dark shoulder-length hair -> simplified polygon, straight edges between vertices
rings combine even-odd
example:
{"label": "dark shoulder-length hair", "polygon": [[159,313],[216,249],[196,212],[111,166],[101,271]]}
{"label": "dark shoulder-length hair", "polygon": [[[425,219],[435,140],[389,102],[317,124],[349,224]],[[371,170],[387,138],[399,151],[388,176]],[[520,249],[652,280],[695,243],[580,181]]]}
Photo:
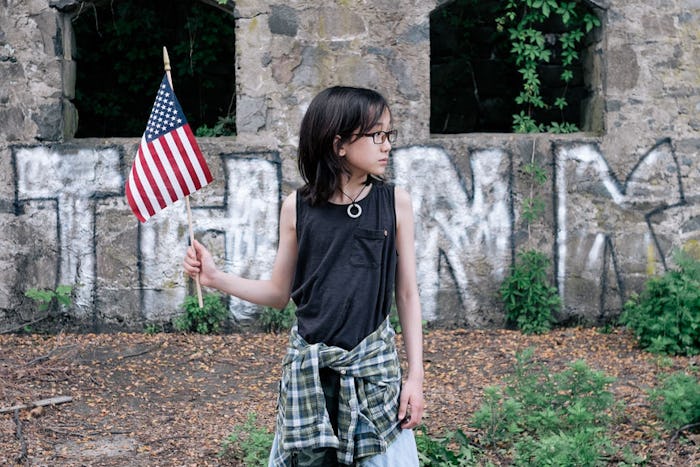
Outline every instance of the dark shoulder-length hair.
{"label": "dark shoulder-length hair", "polygon": [[339,147],[344,143],[353,141],[376,126],[385,110],[389,108],[386,99],[376,91],[362,88],[335,86],[326,89],[318,94],[312,101],[302,120],[299,137],[298,158],[298,167],[305,184],[301,189],[301,195],[312,205],[317,205],[327,201],[339,187],[342,173],[348,173],[345,158],[338,156]]}

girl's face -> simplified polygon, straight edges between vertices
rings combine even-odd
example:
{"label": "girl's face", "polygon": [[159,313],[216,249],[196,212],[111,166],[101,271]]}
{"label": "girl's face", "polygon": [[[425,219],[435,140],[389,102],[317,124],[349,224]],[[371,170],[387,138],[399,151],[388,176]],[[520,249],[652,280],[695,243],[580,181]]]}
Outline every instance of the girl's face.
{"label": "girl's face", "polygon": [[[339,157],[345,157],[346,165],[351,174],[351,178],[359,177],[363,178],[370,174],[380,176],[384,174],[388,164],[390,151],[392,147],[390,140],[395,138],[395,134],[389,133],[392,131],[391,122],[391,115],[388,109],[385,109],[380,119],[376,125],[365,134],[359,134],[355,135],[355,139],[340,146],[338,153]],[[380,144],[375,143],[376,139]]]}

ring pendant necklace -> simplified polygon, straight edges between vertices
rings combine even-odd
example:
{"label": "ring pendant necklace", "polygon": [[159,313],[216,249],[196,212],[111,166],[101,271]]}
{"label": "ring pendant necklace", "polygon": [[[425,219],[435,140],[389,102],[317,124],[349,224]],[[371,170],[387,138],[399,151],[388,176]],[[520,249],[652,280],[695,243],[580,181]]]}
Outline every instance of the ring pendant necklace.
{"label": "ring pendant necklace", "polygon": [[364,185],[358,194],[354,199],[347,194],[340,188],[341,193],[351,200],[351,204],[348,205],[346,213],[349,217],[354,219],[359,217],[362,213],[362,208],[356,201],[361,195],[365,189],[369,185]]}

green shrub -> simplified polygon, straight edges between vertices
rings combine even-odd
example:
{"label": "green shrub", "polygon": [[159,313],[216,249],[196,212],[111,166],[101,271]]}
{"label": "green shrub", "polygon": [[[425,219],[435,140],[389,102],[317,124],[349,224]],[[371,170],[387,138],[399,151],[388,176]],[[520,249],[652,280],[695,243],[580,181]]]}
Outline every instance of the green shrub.
{"label": "green shrub", "polygon": [[511,439],[522,432],[519,420],[522,409],[522,405],[515,399],[504,394],[502,388],[495,386],[489,386],[484,389],[484,401],[480,407],[475,413],[473,419],[474,426],[480,429],[484,432],[484,438],[486,443],[492,446],[501,441]]}
{"label": "green shrub", "polygon": [[53,307],[57,307],[61,305],[68,306],[71,304],[71,295],[73,288],[69,285],[58,285],[55,290],[49,289],[42,289],[30,288],[25,292],[25,296],[33,300],[36,304],[39,311],[46,311]]}
{"label": "green shrub", "polygon": [[200,309],[197,296],[186,296],[182,306],[185,312],[174,319],[173,324],[174,328],[179,331],[190,332],[196,332],[202,334],[209,334],[218,332],[228,316],[228,310],[220,294],[211,293],[203,295],[203,307]]}
{"label": "green shrub", "polygon": [[526,435],[523,440],[516,442],[517,454],[514,464],[520,466],[575,466],[579,467],[590,466],[599,466],[608,465],[605,459],[612,448],[612,443],[603,433],[602,429],[594,427],[587,427],[561,432],[550,432],[537,439]]}
{"label": "green shrub", "polygon": [[231,136],[236,135],[235,116],[230,115],[223,117],[219,117],[216,124],[211,128],[204,124],[197,128],[195,135],[198,137],[208,137]]}
{"label": "green shrub", "polygon": [[604,464],[603,459],[615,449],[606,433],[611,421],[610,411],[614,403],[613,395],[607,388],[613,380],[601,372],[592,370],[582,361],[574,361],[563,371],[553,374],[545,367],[534,363],[532,349],[518,354],[515,370],[503,388],[493,386],[486,389],[483,403],[473,416],[473,425],[484,432],[485,441],[492,446],[506,446],[514,450],[515,465],[561,465],[594,466]]}
{"label": "green shrub", "polygon": [[649,279],[640,295],[634,294],[626,304],[619,321],[634,331],[640,347],[654,353],[677,355],[697,355],[700,351],[700,262],[682,250],[678,250],[673,257],[678,268],[670,270],[661,276]]}
{"label": "green shrub", "polygon": [[296,307],[293,301],[290,301],[284,309],[278,309],[270,307],[265,307],[262,312],[259,319],[260,324],[266,332],[271,332],[276,334],[280,332],[290,330],[294,323],[296,318]]}
{"label": "green shrub", "polygon": [[551,286],[548,280],[547,271],[549,260],[545,254],[535,250],[529,250],[518,253],[516,263],[500,287],[500,292],[506,311],[507,319],[518,327],[524,334],[543,334],[550,330],[554,319],[552,314],[559,309],[560,300],[555,287]]}
{"label": "green shrub", "polygon": [[144,333],[148,335],[154,335],[160,333],[164,331],[164,328],[162,324],[156,323],[149,323],[144,326]]}
{"label": "green shrub", "polygon": [[415,437],[420,465],[424,467],[433,467],[470,466],[477,465],[479,451],[470,444],[469,440],[462,430],[457,430],[442,438],[436,438],[429,436],[423,424],[415,429]]}
{"label": "green shrub", "polygon": [[663,378],[660,388],[652,391],[651,395],[660,418],[669,430],[678,430],[685,426],[700,423],[700,386],[697,375],[692,375],[682,372],[676,372]]}
{"label": "green shrub", "polygon": [[224,440],[218,456],[222,459],[233,461],[242,461],[244,466],[266,466],[274,438],[274,434],[257,425],[256,420],[257,416],[253,413],[249,413],[246,421],[241,427],[240,425],[234,426],[233,430]]}

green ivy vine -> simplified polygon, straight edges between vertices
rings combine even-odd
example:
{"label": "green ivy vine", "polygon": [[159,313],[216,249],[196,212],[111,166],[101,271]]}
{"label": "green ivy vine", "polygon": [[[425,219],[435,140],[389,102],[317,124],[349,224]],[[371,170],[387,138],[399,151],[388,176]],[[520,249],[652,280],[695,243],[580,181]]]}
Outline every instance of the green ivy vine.
{"label": "green ivy vine", "polygon": [[[601,24],[596,16],[587,11],[583,2],[577,1],[547,0],[508,0],[501,15],[496,18],[498,32],[507,32],[511,47],[511,52],[522,80],[522,88],[516,98],[516,103],[521,107],[521,111],[513,116],[513,131],[518,133],[539,132],[547,131],[558,133],[566,133],[578,131],[577,125],[569,122],[538,122],[533,116],[534,109],[547,109],[553,107],[563,111],[568,104],[566,93],[568,86],[574,78],[573,65],[580,59],[579,48],[585,35]],[[564,85],[563,90],[552,102],[546,102],[541,92],[540,66],[552,61],[556,53],[562,67],[560,79]],[[564,31],[555,38],[544,33],[543,24],[560,23]]]}

